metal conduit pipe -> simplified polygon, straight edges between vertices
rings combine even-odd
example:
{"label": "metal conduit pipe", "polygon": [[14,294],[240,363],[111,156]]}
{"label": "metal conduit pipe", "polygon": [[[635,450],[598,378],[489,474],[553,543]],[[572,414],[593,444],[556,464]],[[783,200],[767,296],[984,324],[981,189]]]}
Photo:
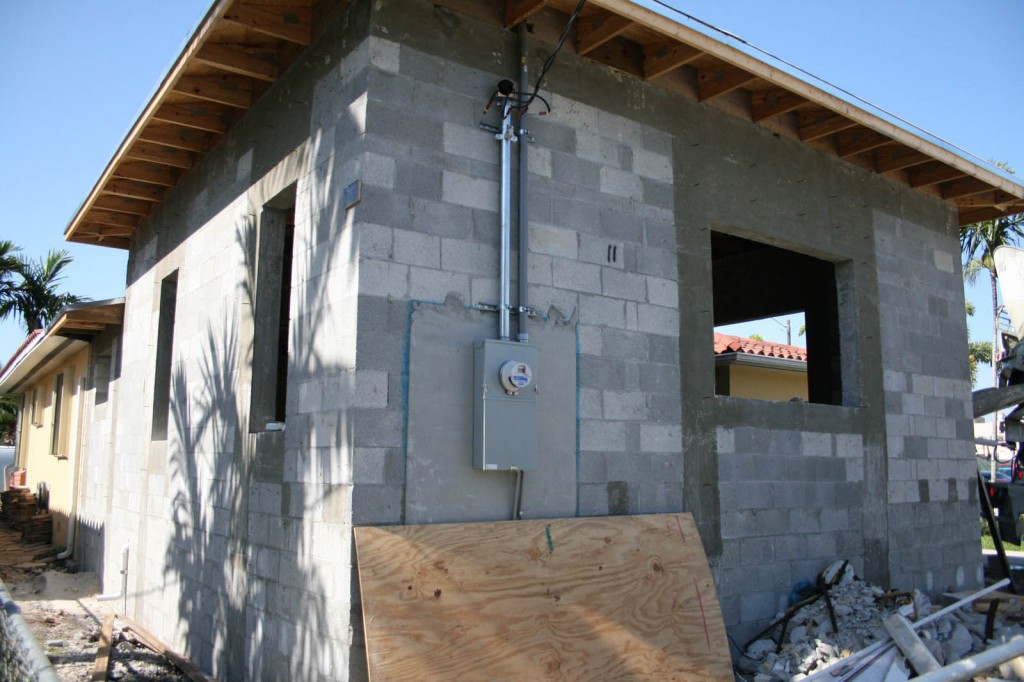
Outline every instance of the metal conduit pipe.
{"label": "metal conduit pipe", "polygon": [[[525,125],[527,111],[521,108],[519,119],[518,217],[518,327],[517,340],[524,343],[529,341],[528,324],[528,255],[529,233],[528,204],[528,132]],[[529,48],[527,27],[524,21],[518,27],[520,59],[520,73],[519,96],[520,100],[530,89],[528,62]]]}
{"label": "metal conduit pipe", "polygon": [[497,136],[501,144],[501,182],[500,215],[501,228],[499,330],[499,339],[509,341],[510,305],[511,223],[511,144],[516,138],[512,123],[512,102],[511,97],[514,87],[510,87],[508,93],[502,92],[502,122],[500,132]]}

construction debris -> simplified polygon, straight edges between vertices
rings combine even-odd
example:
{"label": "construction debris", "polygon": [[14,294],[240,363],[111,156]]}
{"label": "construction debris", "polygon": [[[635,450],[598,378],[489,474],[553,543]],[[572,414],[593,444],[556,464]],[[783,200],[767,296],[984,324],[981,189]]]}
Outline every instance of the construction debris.
{"label": "construction debris", "polygon": [[[993,608],[990,615],[973,611],[970,602],[994,590],[990,589],[966,599],[961,607],[936,613],[937,607],[921,592],[889,592],[856,578],[846,562],[837,562],[821,573],[817,595],[806,595],[793,607],[778,614],[772,625],[746,646],[737,664],[738,672],[756,682],[791,682],[813,675],[851,656],[858,660],[857,665],[829,672],[823,679],[839,682],[857,675],[858,681],[906,679],[915,672],[911,660],[927,669],[915,671],[920,674],[938,675],[953,663],[990,651],[1024,634],[1024,627],[1001,617]],[[999,677],[1009,680],[1024,679],[1015,672],[1024,666],[1004,663],[1010,657],[993,665],[1001,664]],[[899,634],[894,645],[886,626]]]}

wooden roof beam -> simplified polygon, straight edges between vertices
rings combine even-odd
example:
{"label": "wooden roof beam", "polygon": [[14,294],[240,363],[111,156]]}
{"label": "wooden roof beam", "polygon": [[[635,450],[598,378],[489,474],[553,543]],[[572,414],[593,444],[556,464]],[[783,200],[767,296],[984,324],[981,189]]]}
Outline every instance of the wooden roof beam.
{"label": "wooden roof beam", "polygon": [[161,201],[165,192],[164,188],[150,184],[127,179],[119,179],[115,178],[107,182],[102,189],[101,193],[106,194],[120,196],[156,203]]}
{"label": "wooden roof beam", "polygon": [[960,179],[954,180],[941,185],[940,192],[943,199],[948,200],[980,194],[993,189],[992,185],[988,183],[973,177],[965,177]]}
{"label": "wooden roof beam", "polygon": [[91,209],[85,216],[86,221],[100,225],[132,229],[137,228],[141,221],[141,216],[99,209]]}
{"label": "wooden roof beam", "polygon": [[933,163],[923,164],[915,168],[908,173],[908,183],[910,187],[914,188],[937,184],[965,177],[966,173],[938,162],[931,162]]}
{"label": "wooden roof beam", "polygon": [[189,151],[204,153],[214,146],[221,136],[215,134],[168,124],[152,123],[144,128],[139,132],[138,139],[145,141]]}
{"label": "wooden roof beam", "polygon": [[995,207],[980,207],[978,208],[970,208],[966,210],[962,209],[959,212],[959,224],[962,226],[994,219],[1001,217],[1006,213]]}
{"label": "wooden roof beam", "polygon": [[309,7],[278,5],[249,5],[236,1],[222,17],[227,21],[238,24],[257,32],[279,39],[305,46],[310,44],[312,37],[312,11]]}
{"label": "wooden roof beam", "polygon": [[807,99],[786,90],[767,90],[751,92],[751,103],[752,121],[758,122],[772,118],[794,110],[808,103]]}
{"label": "wooden roof beam", "polygon": [[92,209],[103,209],[122,213],[135,215],[143,217],[149,214],[152,208],[152,203],[136,199],[114,195],[101,195],[93,202]]}
{"label": "wooden roof beam", "polygon": [[742,69],[725,64],[698,69],[698,100],[703,102],[729,93],[756,79],[758,77]]}
{"label": "wooden roof beam", "polygon": [[606,12],[601,12],[585,19],[581,19],[576,22],[577,50],[578,54],[582,56],[587,54],[612,39],[618,36],[632,25],[631,21],[618,15]]}
{"label": "wooden roof beam", "polygon": [[216,43],[207,43],[197,52],[196,57],[198,61],[224,71],[261,80],[267,82],[273,82],[279,77],[279,66],[277,53],[268,49]]}
{"label": "wooden roof beam", "polygon": [[124,155],[128,158],[161,164],[177,168],[187,170],[193,166],[193,155],[186,151],[162,145],[140,141],[130,146]]}
{"label": "wooden roof beam", "polygon": [[548,5],[550,0],[506,0],[504,7],[504,16],[505,28],[511,28],[525,21],[538,11]]}
{"label": "wooden roof beam", "polygon": [[836,136],[836,147],[838,155],[842,158],[848,158],[894,143],[891,138],[880,133],[861,127],[839,132]]}
{"label": "wooden roof beam", "polygon": [[1014,208],[1019,208],[1020,212],[1024,212],[1024,199],[1020,199],[1008,193],[1001,190],[994,190],[992,191],[970,196],[956,198],[954,201],[961,209],[979,207],[994,207],[1002,211],[1009,211]]}
{"label": "wooden roof beam", "polygon": [[878,172],[883,173],[902,170],[932,161],[932,157],[918,151],[902,146],[891,146],[875,150],[875,161]]}
{"label": "wooden roof beam", "polygon": [[649,80],[658,77],[685,65],[703,55],[704,53],[697,49],[675,41],[668,41],[645,46],[644,51],[644,61],[643,65],[644,79]]}
{"label": "wooden roof beam", "polygon": [[252,105],[253,93],[252,81],[233,75],[223,76],[185,76],[179,79],[173,87],[174,91],[200,99],[240,109],[247,109]]}
{"label": "wooden roof beam", "polygon": [[146,183],[170,187],[177,183],[178,170],[158,164],[135,161],[124,161],[114,169],[112,176],[116,178],[128,179]]}
{"label": "wooden roof beam", "polygon": [[820,139],[839,132],[855,127],[859,124],[845,117],[826,110],[819,110],[808,112],[801,112],[799,119],[799,136],[802,141],[807,142]]}
{"label": "wooden roof beam", "polygon": [[88,221],[82,223],[84,231],[96,237],[121,237],[126,238],[131,236],[133,229],[114,226],[108,226],[95,223]]}
{"label": "wooden roof beam", "polygon": [[214,133],[222,134],[226,132],[227,126],[226,120],[229,109],[210,103],[203,102],[199,103],[179,104],[164,104],[153,113],[153,120],[165,122]]}

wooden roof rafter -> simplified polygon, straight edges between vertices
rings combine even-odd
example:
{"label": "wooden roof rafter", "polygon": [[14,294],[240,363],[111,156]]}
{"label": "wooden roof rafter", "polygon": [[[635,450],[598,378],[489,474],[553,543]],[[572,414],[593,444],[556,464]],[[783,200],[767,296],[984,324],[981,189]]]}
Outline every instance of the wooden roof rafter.
{"label": "wooden roof rafter", "polygon": [[[577,20],[573,37],[564,48],[602,65],[658,85],[801,142],[960,207],[961,224],[982,212],[1019,211],[1024,187],[994,171],[737,48],[721,39],[627,0],[588,0]],[[94,209],[146,216],[145,208],[160,202],[166,189],[196,165],[316,36],[317,23],[349,6],[348,0],[217,0],[128,134],[65,232],[66,239],[126,247],[128,238],[89,230]],[[431,0],[436,5],[509,29],[525,22],[541,28],[533,37],[553,43],[579,0]],[[963,203],[969,197],[1000,197],[991,204]]]}
{"label": "wooden roof rafter", "polygon": [[[347,6],[345,0],[216,0],[110,162],[65,232],[65,239],[125,248],[137,224],[178,180],[200,160],[314,38],[314,5],[327,16],[334,6]],[[121,230],[113,234],[109,228]]]}

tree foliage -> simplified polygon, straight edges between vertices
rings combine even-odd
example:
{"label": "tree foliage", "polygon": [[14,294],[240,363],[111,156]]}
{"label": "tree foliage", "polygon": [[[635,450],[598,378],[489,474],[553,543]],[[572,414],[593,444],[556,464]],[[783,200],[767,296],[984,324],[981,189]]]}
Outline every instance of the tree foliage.
{"label": "tree foliage", "polygon": [[59,291],[59,284],[63,279],[65,270],[74,260],[65,250],[51,250],[45,258],[31,260],[16,254],[17,247],[9,242],[0,242],[0,313],[0,318],[20,317],[27,333],[45,327],[51,323],[66,306],[81,302],[84,298],[68,293]]}
{"label": "tree foliage", "polygon": [[[973,283],[983,270],[989,273],[993,318],[993,338],[989,344],[989,355],[998,342],[999,330],[999,312],[997,282],[998,278],[993,256],[995,250],[1001,246],[1018,244],[1024,237],[1024,214],[996,218],[964,226],[960,230],[960,243],[963,260],[963,273],[965,281]],[[1004,162],[998,162],[996,166],[1012,174],[1014,170]],[[976,371],[975,356],[972,352],[972,381]],[[993,374],[997,371],[993,365]],[[993,384],[997,380],[993,375]]]}

